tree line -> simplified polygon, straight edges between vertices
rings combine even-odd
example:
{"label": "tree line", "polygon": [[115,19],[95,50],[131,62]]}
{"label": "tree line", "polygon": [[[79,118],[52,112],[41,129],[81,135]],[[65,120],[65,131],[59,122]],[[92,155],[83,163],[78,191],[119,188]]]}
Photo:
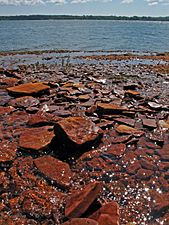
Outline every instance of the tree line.
{"label": "tree line", "polygon": [[20,15],[16,16],[0,16],[0,20],[121,20],[138,21],[169,21],[169,16],[161,17],[142,16],[130,16],[132,17],[124,16],[101,16],[85,15],[81,16],[69,15]]}

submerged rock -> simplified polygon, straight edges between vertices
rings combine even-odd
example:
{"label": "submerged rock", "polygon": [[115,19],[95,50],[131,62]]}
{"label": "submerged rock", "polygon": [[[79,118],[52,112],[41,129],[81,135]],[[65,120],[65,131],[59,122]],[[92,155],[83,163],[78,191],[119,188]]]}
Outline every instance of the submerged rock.
{"label": "submerged rock", "polygon": [[34,163],[40,173],[49,180],[55,184],[59,187],[65,189],[69,187],[71,178],[72,178],[72,173],[68,164],[61,161],[51,156],[44,156],[34,160]]}

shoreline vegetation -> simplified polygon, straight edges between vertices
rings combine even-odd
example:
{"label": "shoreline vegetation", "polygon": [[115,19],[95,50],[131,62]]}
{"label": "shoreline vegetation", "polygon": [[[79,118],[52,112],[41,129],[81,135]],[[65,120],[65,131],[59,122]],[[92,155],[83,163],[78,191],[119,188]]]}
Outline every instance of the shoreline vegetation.
{"label": "shoreline vegetation", "polygon": [[132,17],[126,16],[101,16],[85,15],[81,16],[77,15],[18,15],[14,16],[0,16],[0,20],[111,20],[136,21],[169,21],[169,16],[161,17],[142,16],[130,16]]}

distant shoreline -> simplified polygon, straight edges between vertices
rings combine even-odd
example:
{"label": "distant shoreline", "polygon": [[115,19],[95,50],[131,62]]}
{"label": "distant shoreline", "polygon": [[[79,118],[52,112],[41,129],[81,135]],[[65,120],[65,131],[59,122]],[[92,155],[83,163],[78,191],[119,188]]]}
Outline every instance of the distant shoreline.
{"label": "distant shoreline", "polygon": [[132,17],[126,16],[98,16],[86,15],[82,16],[66,15],[19,15],[15,16],[0,16],[0,20],[111,20],[134,21],[169,21],[169,16],[161,17],[142,16],[130,16]]}

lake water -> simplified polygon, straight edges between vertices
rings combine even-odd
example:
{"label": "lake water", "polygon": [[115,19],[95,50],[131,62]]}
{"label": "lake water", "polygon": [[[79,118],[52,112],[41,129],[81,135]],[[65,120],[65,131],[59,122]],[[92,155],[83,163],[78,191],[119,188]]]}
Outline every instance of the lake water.
{"label": "lake water", "polygon": [[93,20],[89,21],[75,20],[60,20],[32,21],[26,20],[28,21],[0,21],[0,51],[19,50],[56,50],[60,49],[75,50],[103,50],[142,51],[140,52],[147,51],[160,52],[169,51],[169,22],[148,22],[126,21],[117,21]]}

